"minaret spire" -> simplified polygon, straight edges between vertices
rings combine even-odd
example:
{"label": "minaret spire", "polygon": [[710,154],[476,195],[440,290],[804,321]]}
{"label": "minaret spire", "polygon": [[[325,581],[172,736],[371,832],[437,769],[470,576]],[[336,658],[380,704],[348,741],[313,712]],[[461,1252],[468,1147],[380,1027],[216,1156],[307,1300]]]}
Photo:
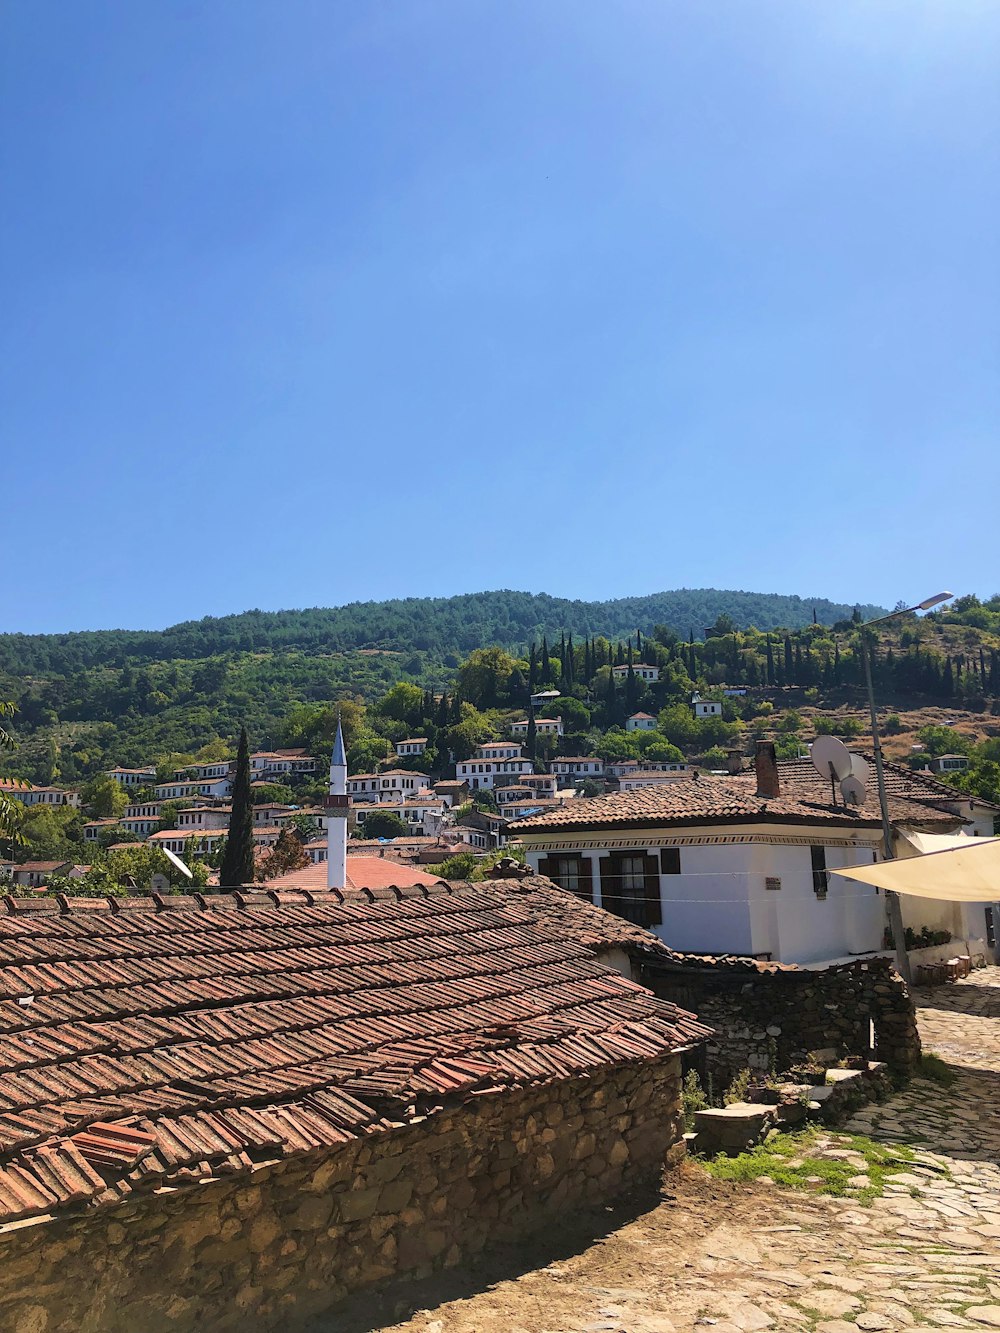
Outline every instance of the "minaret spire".
{"label": "minaret spire", "polygon": [[343,890],[346,886],[347,832],[348,801],[347,788],[347,764],[339,711],[331,760],[328,796],[324,799],[327,821],[328,854],[327,861],[327,888]]}

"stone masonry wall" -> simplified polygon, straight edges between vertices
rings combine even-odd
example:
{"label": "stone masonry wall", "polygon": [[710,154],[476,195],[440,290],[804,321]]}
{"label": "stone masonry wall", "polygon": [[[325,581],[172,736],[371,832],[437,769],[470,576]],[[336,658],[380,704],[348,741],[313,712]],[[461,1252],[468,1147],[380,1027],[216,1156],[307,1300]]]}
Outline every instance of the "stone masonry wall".
{"label": "stone masonry wall", "polygon": [[709,962],[693,958],[677,965],[644,968],[641,981],[658,995],[694,1013],[715,1030],[715,1036],[697,1051],[691,1061],[721,1092],[739,1069],[786,1071],[812,1050],[834,1047],[859,1055],[871,1051],[870,1024],[875,1024],[875,1055],[895,1073],[907,1077],[920,1061],[920,1044],[912,998],[905,984],[887,960],[876,958],[815,971],[804,969],[769,970],[745,960]]}
{"label": "stone masonry wall", "polygon": [[394,1131],[353,1142],[336,1152],[304,1156],[259,1167],[248,1176],[232,1176],[141,1197],[98,1211],[13,1225],[0,1233],[0,1328],[9,1333],[161,1333],[292,1330],[352,1291],[405,1275],[416,1277],[468,1260],[493,1240],[515,1239],[589,1204],[602,1202],[658,1177],[663,1165],[683,1155],[679,1056],[658,1062],[603,1071],[596,1076],[483,1097]]}

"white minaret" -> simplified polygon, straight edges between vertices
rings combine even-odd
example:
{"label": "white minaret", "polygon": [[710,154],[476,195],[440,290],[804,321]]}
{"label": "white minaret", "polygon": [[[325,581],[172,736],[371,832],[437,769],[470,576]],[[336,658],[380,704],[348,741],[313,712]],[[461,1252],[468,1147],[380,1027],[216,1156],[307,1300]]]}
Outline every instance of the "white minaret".
{"label": "white minaret", "polygon": [[324,802],[327,819],[328,856],[327,863],[327,887],[331,889],[345,889],[347,876],[347,830],[348,818],[347,765],[340,718],[339,714],[330,767],[329,793]]}

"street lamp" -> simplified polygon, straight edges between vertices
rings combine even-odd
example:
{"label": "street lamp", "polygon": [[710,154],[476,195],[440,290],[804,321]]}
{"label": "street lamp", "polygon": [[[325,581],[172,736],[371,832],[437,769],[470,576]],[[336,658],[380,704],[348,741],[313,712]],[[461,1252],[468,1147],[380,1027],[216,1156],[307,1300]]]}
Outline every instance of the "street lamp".
{"label": "street lamp", "polygon": [[[869,651],[863,632],[861,644],[869,706],[877,786],[882,823],[884,860],[892,860],[894,855],[886,789],[883,758],[879,733]],[[897,892],[886,890],[888,916],[894,940],[898,970],[909,985],[912,981],[906,948],[901,909]],[[951,592],[940,592],[910,607],[901,608],[862,624],[859,628],[863,631],[910,613],[929,610],[953,597]]]}

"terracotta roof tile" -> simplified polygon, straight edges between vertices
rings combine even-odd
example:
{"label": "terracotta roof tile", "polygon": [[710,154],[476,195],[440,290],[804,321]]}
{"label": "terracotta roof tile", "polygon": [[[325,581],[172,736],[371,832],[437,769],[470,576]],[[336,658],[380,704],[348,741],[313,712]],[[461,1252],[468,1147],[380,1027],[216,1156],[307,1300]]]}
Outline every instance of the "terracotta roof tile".
{"label": "terracotta roof tile", "polygon": [[119,899],[87,912],[63,898],[61,910],[0,912],[0,1223],[65,1208],[113,1203],[129,1192],[250,1169],[257,1160],[334,1145],[513,1083],[576,1075],[608,1062],[652,1060],[707,1035],[698,1021],[625,979],[594,956],[611,945],[671,956],[655,937],[537,879],[443,884],[373,857],[385,880],[380,886],[342,893],[299,888],[164,900]]}
{"label": "terracotta roof tile", "polygon": [[[513,834],[558,829],[596,829],[620,826],[700,825],[722,823],[802,823],[876,827],[881,824],[877,799],[871,783],[865,804],[859,807],[831,804],[829,785],[809,766],[816,782],[806,778],[804,765],[802,781],[786,781],[785,770],[779,766],[782,785],[780,797],[757,796],[754,772],[719,778],[666,782],[644,788],[567,803],[552,811],[513,822],[507,828]],[[890,801],[890,814],[894,822],[953,825],[955,817],[932,805],[896,795]]]}

